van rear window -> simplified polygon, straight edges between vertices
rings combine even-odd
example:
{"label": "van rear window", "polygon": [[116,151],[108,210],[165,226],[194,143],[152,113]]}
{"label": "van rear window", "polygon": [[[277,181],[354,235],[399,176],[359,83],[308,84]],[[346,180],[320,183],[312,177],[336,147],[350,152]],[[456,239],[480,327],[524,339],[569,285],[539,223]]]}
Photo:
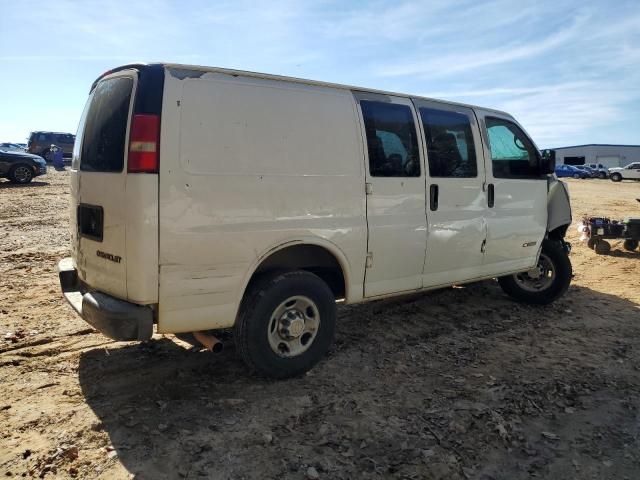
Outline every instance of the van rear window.
{"label": "van rear window", "polygon": [[104,80],[97,85],[88,111],[84,128],[80,161],[80,169],[84,171],[107,172],[119,172],[123,170],[126,134],[133,83],[133,79],[129,77],[122,77]]}

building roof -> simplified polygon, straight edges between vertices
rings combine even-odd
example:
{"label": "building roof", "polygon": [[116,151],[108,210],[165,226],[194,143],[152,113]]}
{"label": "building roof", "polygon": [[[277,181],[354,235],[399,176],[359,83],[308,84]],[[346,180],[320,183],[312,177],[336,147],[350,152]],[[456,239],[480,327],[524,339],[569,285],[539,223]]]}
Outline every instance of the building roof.
{"label": "building roof", "polygon": [[586,147],[625,147],[640,148],[640,145],[631,145],[609,144],[583,144],[585,145],[581,145],[569,146],[552,148],[552,150],[557,150],[573,148]]}

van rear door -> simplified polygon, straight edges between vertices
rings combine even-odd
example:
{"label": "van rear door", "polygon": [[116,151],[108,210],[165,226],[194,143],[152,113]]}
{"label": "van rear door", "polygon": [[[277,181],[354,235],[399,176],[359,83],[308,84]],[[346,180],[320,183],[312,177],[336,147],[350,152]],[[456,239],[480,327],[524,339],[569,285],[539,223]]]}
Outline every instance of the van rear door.
{"label": "van rear door", "polygon": [[143,70],[151,67],[142,66],[138,68],[124,68],[101,78],[94,84],[82,117],[74,147],[71,175],[73,256],[80,279],[90,288],[137,303],[157,303],[158,201],[158,181],[159,127],[162,85],[157,102],[149,102],[149,95],[144,92]]}

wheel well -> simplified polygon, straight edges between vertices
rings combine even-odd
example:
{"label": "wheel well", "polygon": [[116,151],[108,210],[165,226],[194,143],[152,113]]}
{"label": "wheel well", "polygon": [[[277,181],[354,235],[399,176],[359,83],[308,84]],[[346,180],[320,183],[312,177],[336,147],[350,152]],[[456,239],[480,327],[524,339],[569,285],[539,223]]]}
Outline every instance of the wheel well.
{"label": "wheel well", "polygon": [[344,274],[339,263],[333,254],[323,247],[305,244],[307,245],[294,245],[277,251],[263,260],[252,276],[249,285],[255,282],[257,278],[261,277],[268,273],[277,271],[306,270],[320,277],[331,289],[336,299],[344,298],[346,294],[346,288]]}
{"label": "wheel well", "polygon": [[548,231],[548,236],[550,239],[557,240],[563,240],[570,225],[566,224],[567,225],[562,225],[549,232]]}

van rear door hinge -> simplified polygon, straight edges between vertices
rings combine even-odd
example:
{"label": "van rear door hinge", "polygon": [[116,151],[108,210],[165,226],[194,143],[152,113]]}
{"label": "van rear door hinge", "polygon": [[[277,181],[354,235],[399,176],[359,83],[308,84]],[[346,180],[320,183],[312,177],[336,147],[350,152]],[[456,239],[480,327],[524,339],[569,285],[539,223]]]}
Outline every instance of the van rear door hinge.
{"label": "van rear door hinge", "polygon": [[370,183],[365,183],[365,191],[366,195],[371,195],[373,192],[373,185]]}
{"label": "van rear door hinge", "polygon": [[373,256],[372,252],[368,252],[366,258],[365,268],[372,268]]}

